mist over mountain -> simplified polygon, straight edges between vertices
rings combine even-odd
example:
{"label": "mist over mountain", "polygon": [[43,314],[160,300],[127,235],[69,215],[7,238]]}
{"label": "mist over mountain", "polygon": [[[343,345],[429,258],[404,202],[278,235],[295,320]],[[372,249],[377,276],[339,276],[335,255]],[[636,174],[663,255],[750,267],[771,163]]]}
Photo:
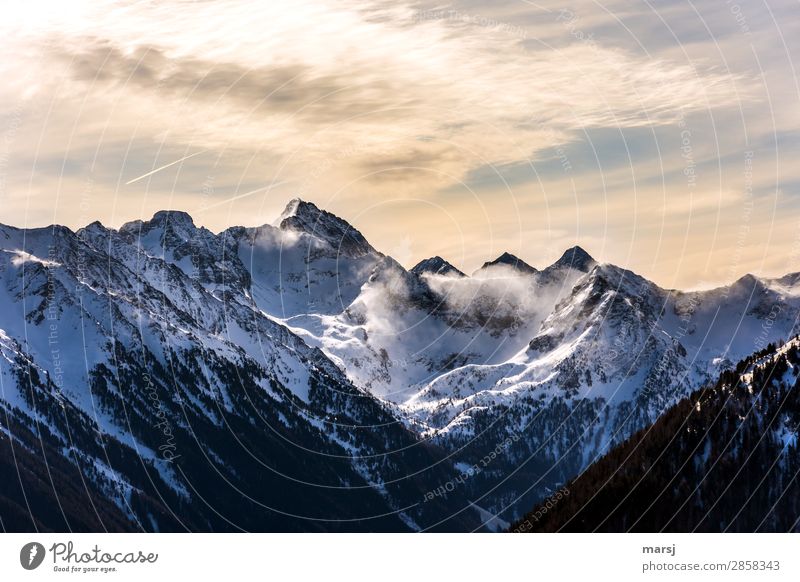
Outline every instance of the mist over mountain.
{"label": "mist over mountain", "polygon": [[6,529],[169,531],[402,531],[503,529],[558,488],[744,358],[794,333],[800,302],[800,274],[770,280],[749,275],[721,288],[693,293],[664,289],[626,269],[599,262],[579,246],[568,249],[556,263],[537,269],[507,252],[468,277],[440,256],[427,259],[410,270],[373,247],[353,225],[315,205],[295,199],[274,223],[255,228],[231,227],[217,234],[196,225],[188,214],[169,210],[113,230],[95,222],[76,232],[60,226],[25,230],[0,225],[0,408],[0,461],[29,467],[15,484],[0,491],[3,524]]}

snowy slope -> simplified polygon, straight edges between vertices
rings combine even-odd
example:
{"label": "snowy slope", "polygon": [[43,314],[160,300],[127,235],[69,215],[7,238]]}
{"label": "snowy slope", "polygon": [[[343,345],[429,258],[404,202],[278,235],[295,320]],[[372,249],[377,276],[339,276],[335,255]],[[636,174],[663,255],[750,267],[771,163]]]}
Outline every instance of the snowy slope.
{"label": "snowy slope", "polygon": [[[233,227],[219,234],[197,227],[185,212],[158,212],[151,220],[128,223],[117,231],[95,222],[75,234],[62,227],[26,231],[0,226],[0,342],[5,401],[19,418],[48,418],[21,395],[20,370],[37,369],[40,389],[69,404],[80,418],[128,453],[140,456],[170,491],[170,504],[191,501],[197,479],[228,491],[226,510],[238,515],[241,490],[254,497],[248,528],[329,529],[329,522],[288,518],[285,514],[308,516],[307,507],[359,519],[360,486],[369,491],[365,510],[389,517],[338,528],[424,529],[453,513],[465,521],[509,522],[627,436],[650,423],[685,394],[711,380],[740,359],[792,333],[800,305],[800,274],[765,280],[748,275],[723,288],[689,293],[664,289],[625,269],[597,262],[580,247],[569,248],[555,264],[536,269],[507,252],[468,277],[437,256],[409,270],[377,250],[351,224],[309,203],[294,199],[274,224],[255,228]],[[189,479],[163,458],[164,434],[156,430],[158,414],[168,415],[193,475]],[[305,484],[283,509],[270,507],[252,488],[259,482],[280,490],[288,479]],[[417,503],[423,493],[459,476],[466,467],[471,475],[434,504]],[[193,518],[190,528],[231,528],[231,521],[183,507]],[[140,480],[128,466],[116,489],[120,509]],[[86,453],[99,474],[110,474],[110,462]],[[175,529],[175,524],[164,518],[151,528]],[[68,440],[65,430],[51,428],[56,439]],[[296,451],[312,451],[299,462]]]}
{"label": "snowy slope", "polygon": [[[76,234],[60,226],[26,231],[0,226],[0,377],[2,381],[3,433],[30,448],[36,439],[74,462],[80,477],[108,496],[129,520],[131,530],[304,530],[327,529],[389,530],[478,527],[476,510],[457,515],[439,500],[422,504],[420,482],[446,480],[440,455],[398,423],[382,403],[356,387],[320,352],[262,313],[252,302],[248,275],[225,239],[194,227],[186,215],[160,212],[150,221],[128,225],[116,232],[95,224]],[[53,508],[33,507],[41,519]]]}
{"label": "snowy slope", "polygon": [[[486,365],[467,365],[436,377],[404,404],[404,410],[449,450],[465,445],[476,450],[463,461],[470,463],[489,445],[516,433],[523,435],[505,455],[510,460],[501,470],[509,472],[484,506],[500,510],[512,506],[504,518],[516,518],[510,499],[523,495],[533,483],[538,491],[554,490],[568,475],[577,473],[609,448],[650,423],[681,397],[711,380],[734,362],[773,341],[791,336],[800,307],[800,298],[794,289],[748,276],[725,288],[690,294],[664,290],[628,271],[609,265],[597,265],[576,283],[570,293],[543,322],[527,347],[503,362]],[[488,487],[474,479],[475,494]]]}
{"label": "snowy slope", "polygon": [[404,403],[431,382],[468,365],[493,365],[506,362],[526,346],[560,298],[583,273],[569,268],[545,275],[523,273],[506,265],[493,266],[482,270],[480,277],[466,277],[455,274],[416,273],[407,271],[388,256],[377,264],[358,296],[342,313],[335,315],[306,314],[288,318],[284,321],[309,343],[318,346],[335,360],[355,383],[390,401]]}
{"label": "snowy slope", "polygon": [[373,249],[360,233],[341,219],[306,202],[294,199],[274,225],[266,225],[256,228],[232,228],[220,235],[233,244],[241,264],[245,266],[252,278],[252,295],[257,306],[266,313],[281,318],[302,314],[338,314],[354,300],[382,255]]}

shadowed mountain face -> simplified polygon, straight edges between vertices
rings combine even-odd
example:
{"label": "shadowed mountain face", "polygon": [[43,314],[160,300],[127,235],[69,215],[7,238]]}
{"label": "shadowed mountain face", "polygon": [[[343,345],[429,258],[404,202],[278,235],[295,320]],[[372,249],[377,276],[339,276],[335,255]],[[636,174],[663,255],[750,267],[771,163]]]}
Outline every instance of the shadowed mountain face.
{"label": "shadowed mountain face", "polygon": [[313,204],[299,199],[293,199],[289,204],[276,222],[276,226],[282,230],[289,230],[310,235],[327,243],[336,250],[337,254],[355,258],[377,253],[367,241],[362,234],[345,221],[327,211],[321,210]]}
{"label": "shadowed mountain face", "polygon": [[[772,280],[747,276],[722,289],[690,293],[663,289],[626,269],[597,262],[580,247],[569,248],[555,264],[539,270],[506,253],[468,278],[440,256],[423,261],[410,271],[372,247],[353,225],[309,203],[294,199],[275,224],[254,228],[232,227],[217,235],[199,226],[185,213],[168,210],[113,231],[96,222],[75,233],[63,227],[23,230],[0,226],[0,368],[4,389],[0,397],[3,462],[13,464],[14,454],[30,467],[18,485],[3,490],[4,524],[14,529],[96,529],[101,521],[116,530],[401,531],[405,530],[503,528],[619,443],[656,421],[662,413],[748,355],[791,333],[800,305],[800,278],[794,275]],[[52,458],[65,487],[47,482],[36,462]],[[24,504],[29,486],[34,492],[40,506]],[[97,495],[107,500],[87,511]],[[60,491],[70,499],[58,510]]]}
{"label": "shadowed mountain face", "polygon": [[507,252],[505,252],[497,258],[491,261],[485,262],[476,274],[481,271],[497,266],[506,266],[523,274],[533,274],[537,272],[535,268],[529,265],[517,257]]}
{"label": "shadowed mountain face", "polygon": [[583,272],[588,272],[598,263],[585,250],[578,246],[575,246],[565,251],[561,257],[556,262],[545,269],[544,272],[555,271],[561,269],[574,269]]}
{"label": "shadowed mountain face", "polygon": [[800,457],[797,440],[800,427],[800,343],[797,339],[781,347],[771,346],[738,364],[735,370],[724,372],[714,386],[697,391],[670,408],[653,424],[610,451],[562,489],[555,498],[538,507],[511,528],[516,532],[556,532],[626,531],[645,532],[800,532]]}
{"label": "shadowed mountain face", "polygon": [[465,277],[465,274],[456,268],[444,259],[438,256],[436,256],[431,258],[423,260],[416,265],[411,270],[411,272],[417,275],[429,274],[434,275],[450,275],[458,277]]}

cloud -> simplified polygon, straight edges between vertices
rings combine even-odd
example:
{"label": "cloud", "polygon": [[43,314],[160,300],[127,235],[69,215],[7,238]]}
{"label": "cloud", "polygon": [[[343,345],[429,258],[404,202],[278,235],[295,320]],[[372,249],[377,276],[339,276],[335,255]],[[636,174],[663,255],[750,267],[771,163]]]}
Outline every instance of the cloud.
{"label": "cloud", "polygon": [[[491,162],[508,161],[547,145],[545,134],[525,125],[532,120],[562,132],[597,126],[626,127],[670,122],[680,109],[703,109],[708,101],[721,108],[734,104],[728,75],[653,59],[644,59],[596,44],[579,43],[552,50],[523,50],[513,36],[498,34],[490,27],[466,26],[461,19],[421,19],[410,6],[363,5],[359,3],[299,2],[289,11],[280,6],[235,2],[204,2],[178,5],[135,3],[125,6],[124,17],[99,5],[73,19],[64,14],[59,22],[45,21],[16,42],[58,42],[48,51],[57,51],[72,83],[83,84],[90,100],[114,99],[115,104],[134,99],[157,121],[167,122],[177,110],[185,121],[184,140],[198,134],[225,144],[238,138],[228,132],[236,126],[243,140],[252,140],[259,129],[288,155],[298,147],[329,155],[330,145],[310,144],[316,131],[325,130],[327,144],[360,140],[377,145],[381,128],[393,123],[390,133],[408,139],[422,134],[457,139],[464,149],[480,149]],[[193,124],[201,116],[206,123]]]}
{"label": "cloud", "polygon": [[[672,145],[679,122],[692,125],[698,166],[731,156],[738,173],[741,118],[754,142],[770,134],[773,117],[764,102],[767,87],[776,125],[794,132],[799,124],[786,63],[769,77],[760,78],[729,9],[711,1],[695,3],[700,15],[724,23],[718,39],[703,37],[704,24],[684,3],[670,2],[655,6],[579,3],[568,20],[560,2],[456,2],[443,8],[437,4],[304,0],[286,4],[233,1],[174,2],[127,2],[21,3],[0,22],[1,47],[16,58],[0,61],[0,100],[20,107],[21,130],[16,133],[4,175],[3,222],[63,222],[77,227],[81,219],[75,200],[90,178],[97,194],[93,208],[120,221],[148,214],[162,206],[202,207],[283,180],[292,187],[246,198],[205,217],[212,228],[270,218],[294,194],[310,198],[348,217],[390,201],[424,200],[444,206],[464,228],[448,241],[434,233],[420,234],[414,250],[426,256],[462,248],[467,270],[486,259],[487,249],[518,251],[553,254],[550,245],[569,239],[602,240],[637,208],[648,208],[650,222],[663,219],[649,199],[663,197],[658,179],[665,176],[674,192],[685,193],[681,161]],[[389,249],[424,219],[408,208],[374,230],[375,244]],[[784,61],[765,16],[747,11],[755,46],[764,47],[767,66]],[[210,153],[126,187],[124,182],[200,149]],[[715,185],[706,185],[691,216],[714,213]],[[210,174],[215,177],[214,200],[196,200]],[[569,153],[573,172],[563,172],[559,150]],[[550,228],[556,234],[544,241],[528,234]],[[677,196],[667,206],[677,215],[683,203]],[[531,163],[544,171],[533,175]]]}

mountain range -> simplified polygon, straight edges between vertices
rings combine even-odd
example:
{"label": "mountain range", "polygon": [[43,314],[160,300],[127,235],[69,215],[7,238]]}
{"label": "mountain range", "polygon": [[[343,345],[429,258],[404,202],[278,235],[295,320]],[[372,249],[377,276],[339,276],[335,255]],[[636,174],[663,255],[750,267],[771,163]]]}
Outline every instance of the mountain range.
{"label": "mountain range", "polygon": [[[95,222],[75,232],[63,226],[29,229],[0,226],[0,457],[12,478],[0,487],[1,526],[8,531],[457,531],[502,530],[597,462],[755,353],[794,335],[800,300],[800,273],[772,279],[747,275],[722,288],[692,292],[664,289],[625,268],[597,261],[579,247],[569,248],[557,262],[539,269],[506,252],[468,276],[441,257],[428,258],[409,270],[372,246],[354,226],[311,203],[294,199],[273,224],[212,233],[183,212],[168,211],[112,229]],[[785,423],[786,439],[796,425]]]}

